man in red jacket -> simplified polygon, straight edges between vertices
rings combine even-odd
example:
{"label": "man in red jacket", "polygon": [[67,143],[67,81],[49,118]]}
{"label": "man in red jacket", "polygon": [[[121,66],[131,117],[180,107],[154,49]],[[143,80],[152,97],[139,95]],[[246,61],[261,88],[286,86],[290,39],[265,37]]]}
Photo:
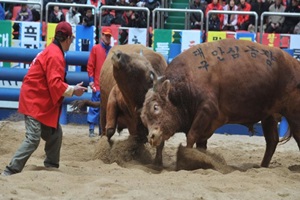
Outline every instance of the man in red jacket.
{"label": "man in red jacket", "polygon": [[83,82],[80,83],[75,86],[68,85],[65,80],[65,70],[66,62],[64,56],[64,52],[68,51],[71,44],[74,38],[70,24],[66,22],[60,22],[56,27],[54,40],[51,44],[35,57],[31,64],[30,68],[24,78],[20,92],[19,101],[19,112],[25,115],[25,121],[26,137],[8,165],[3,172],[2,175],[6,176],[21,172],[30,156],[37,149],[41,137],[45,142],[45,148],[46,157],[44,161],[44,166],[58,168],[59,166],[61,143],[62,145],[62,130],[58,120],[61,112],[61,108],[64,97],[73,95],[80,96],[88,89],[82,86]]}
{"label": "man in red jacket", "polygon": [[[102,29],[101,43],[94,46],[93,47],[90,53],[90,54],[87,66],[87,70],[89,78],[89,85],[93,91],[91,101],[95,102],[100,101],[100,90],[99,79],[102,66],[104,62],[111,47],[110,45],[112,33],[111,29],[107,27],[106,27]],[[89,110],[87,117],[87,120],[89,124],[89,137],[95,137],[94,130],[95,125],[99,123],[100,108],[94,108],[90,107]],[[99,124],[99,135],[101,135],[101,128]]]}

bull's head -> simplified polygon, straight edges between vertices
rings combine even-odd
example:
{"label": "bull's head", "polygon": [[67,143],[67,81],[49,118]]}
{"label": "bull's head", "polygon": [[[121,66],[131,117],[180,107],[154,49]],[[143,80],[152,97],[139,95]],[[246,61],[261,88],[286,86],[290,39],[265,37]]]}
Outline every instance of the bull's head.
{"label": "bull's head", "polygon": [[132,53],[128,54],[120,51],[115,51],[112,57],[113,71],[113,75],[115,79],[120,90],[125,98],[129,101],[131,101],[131,105],[135,106],[138,109],[142,107],[144,101],[145,95],[149,88],[153,87],[153,80],[156,76],[151,64],[149,60],[144,56],[137,53]]}
{"label": "bull's head", "polygon": [[148,138],[149,143],[153,146],[159,145],[162,141],[170,138],[177,131],[178,127],[178,112],[175,106],[170,102],[169,97],[169,93],[171,88],[171,84],[169,80],[166,80],[161,83],[159,82],[154,86],[156,90],[151,89],[147,92],[141,115],[141,119],[144,124],[148,129],[149,133]]}

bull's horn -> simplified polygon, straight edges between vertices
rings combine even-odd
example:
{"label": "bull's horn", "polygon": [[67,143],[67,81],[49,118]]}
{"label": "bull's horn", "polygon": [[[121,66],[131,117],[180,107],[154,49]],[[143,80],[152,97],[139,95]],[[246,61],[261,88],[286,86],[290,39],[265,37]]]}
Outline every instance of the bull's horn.
{"label": "bull's horn", "polygon": [[140,55],[143,56],[145,56],[143,54],[143,50],[141,48],[140,52]]}

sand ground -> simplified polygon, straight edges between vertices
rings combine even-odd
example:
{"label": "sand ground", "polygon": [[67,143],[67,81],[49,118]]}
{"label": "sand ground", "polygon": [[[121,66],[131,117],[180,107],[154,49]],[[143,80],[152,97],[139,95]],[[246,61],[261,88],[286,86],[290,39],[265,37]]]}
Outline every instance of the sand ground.
{"label": "sand ground", "polygon": [[[137,153],[146,155],[143,164],[133,159],[133,152],[141,149],[130,149],[130,142],[122,143],[129,136],[125,130],[120,135],[116,134],[113,138],[115,142],[114,149],[110,148],[104,137],[88,138],[88,125],[79,125],[69,124],[62,126],[64,134],[61,152],[60,169],[51,170],[43,167],[44,152],[43,148],[45,142],[41,141],[40,145],[28,161],[22,173],[7,177],[0,176],[0,199],[10,200],[27,199],[58,199],[62,200],[77,199],[160,199],[199,199],[203,200],[220,199],[224,200],[231,199],[262,199],[266,200],[273,199],[296,200],[300,199],[300,152],[294,139],[283,145],[279,145],[274,155],[269,168],[259,168],[265,149],[265,142],[263,137],[255,136],[228,135],[214,134],[208,142],[209,151],[220,157],[222,161],[214,160],[209,160],[215,169],[198,169],[190,171],[185,170],[175,171],[176,165],[176,154],[180,143],[185,144],[185,135],[179,133],[166,142],[163,154],[164,165],[162,170],[158,170],[147,163],[150,156],[154,155],[155,150],[148,145],[142,148],[143,152]],[[0,121],[0,170],[2,171],[8,163],[24,137],[24,121]]]}

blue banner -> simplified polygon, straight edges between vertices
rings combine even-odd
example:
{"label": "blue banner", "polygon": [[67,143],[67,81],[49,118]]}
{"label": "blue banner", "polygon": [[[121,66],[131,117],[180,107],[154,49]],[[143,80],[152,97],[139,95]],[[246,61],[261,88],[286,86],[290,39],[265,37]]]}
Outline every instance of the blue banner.
{"label": "blue banner", "polygon": [[77,25],[76,28],[75,48],[76,51],[90,51],[93,46],[94,46],[95,42],[95,36],[96,38],[95,31],[95,27],[93,26],[89,26],[91,27],[81,25]]}

